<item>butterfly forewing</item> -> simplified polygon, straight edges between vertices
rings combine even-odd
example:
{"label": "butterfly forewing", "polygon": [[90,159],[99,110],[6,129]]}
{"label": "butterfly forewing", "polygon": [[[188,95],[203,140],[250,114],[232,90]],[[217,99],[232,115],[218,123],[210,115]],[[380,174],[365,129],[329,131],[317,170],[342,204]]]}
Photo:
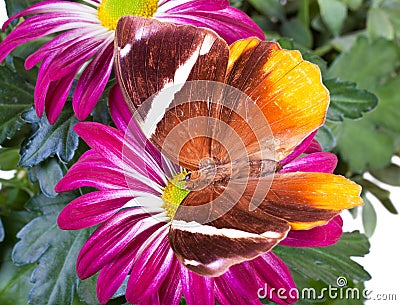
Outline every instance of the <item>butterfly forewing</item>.
{"label": "butterfly forewing", "polygon": [[[129,107],[135,114],[136,119],[147,137],[172,160],[190,169],[196,168],[202,158],[209,156],[210,148],[210,142],[206,137],[210,134],[208,120],[210,110],[207,102],[203,100],[197,101],[191,97],[192,89],[188,82],[197,80],[222,82],[224,80],[229,51],[227,43],[211,30],[201,29],[191,26],[176,26],[151,19],[146,19],[130,16],[125,16],[119,21],[116,31],[115,48],[117,73],[119,82]],[[198,117],[196,128],[188,129],[182,123],[188,118]],[[184,146],[180,145],[165,145],[165,138],[169,136],[168,143],[184,142]],[[179,155],[187,157],[179,163]],[[193,136],[194,132],[202,136]],[[171,132],[174,128],[179,130]]]}

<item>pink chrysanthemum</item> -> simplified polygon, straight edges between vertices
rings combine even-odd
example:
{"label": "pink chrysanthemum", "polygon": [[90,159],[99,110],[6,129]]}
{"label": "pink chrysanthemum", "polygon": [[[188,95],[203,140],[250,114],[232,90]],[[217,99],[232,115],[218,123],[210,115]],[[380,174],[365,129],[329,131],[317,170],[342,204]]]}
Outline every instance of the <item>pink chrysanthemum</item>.
{"label": "pink chrysanthemum", "polygon": [[[88,122],[78,123],[75,130],[91,148],[72,167],[56,187],[57,192],[67,191],[86,186],[93,187],[98,190],[79,197],[67,205],[60,215],[58,221],[59,226],[64,229],[82,229],[100,224],[81,250],[77,262],[77,273],[80,278],[85,279],[100,271],[97,286],[97,295],[102,304],[106,304],[129,275],[125,297],[129,302],[135,304],[178,304],[183,294],[189,305],[211,305],[218,301],[220,305],[231,304],[261,304],[257,293],[266,283],[268,288],[286,292],[279,295],[268,291],[267,296],[272,296],[272,301],[281,304],[295,303],[296,299],[290,289],[295,287],[289,269],[271,250],[253,260],[233,266],[221,276],[214,278],[201,276],[189,270],[180,263],[173,253],[167,237],[171,220],[168,216],[163,199],[168,188],[170,179],[181,169],[163,157],[152,144],[146,141],[139,128],[132,123],[128,126],[131,116],[117,86],[110,92],[110,110],[117,129],[97,123]],[[332,172],[336,165],[337,159],[333,154],[321,152],[321,147],[314,139],[315,132],[298,146],[295,151],[283,160],[281,172],[309,171]],[[305,231],[291,231],[281,245],[303,247],[327,246],[336,243],[342,234],[342,220],[338,215],[326,225]]]}
{"label": "pink chrysanthemum", "polygon": [[72,97],[73,108],[79,120],[84,120],[90,113],[102,94],[112,71],[113,61],[113,46],[114,32],[118,19],[125,15],[134,15],[147,17],[178,24],[189,24],[210,28],[214,30],[229,43],[241,38],[255,36],[264,39],[264,34],[260,29],[249,17],[239,10],[229,6],[229,0],[88,0],[84,0],[82,4],[69,1],[51,1],[40,2],[13,16],[3,26],[3,32],[12,20],[22,17],[31,16],[17,26],[0,45],[0,63],[15,48],[24,43],[55,33],[60,33],[49,42],[28,57],[25,63],[26,69],[30,69],[41,61],[39,73],[34,95],[36,112],[40,116],[46,111],[50,123],[54,123],[58,117],[64,105],[76,76],[80,75]]}

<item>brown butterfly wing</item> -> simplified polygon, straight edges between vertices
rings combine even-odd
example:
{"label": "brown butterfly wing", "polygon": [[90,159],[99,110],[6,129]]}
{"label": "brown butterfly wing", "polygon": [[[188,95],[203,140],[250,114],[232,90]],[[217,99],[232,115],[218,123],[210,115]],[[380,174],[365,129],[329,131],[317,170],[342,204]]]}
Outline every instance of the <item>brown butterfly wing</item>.
{"label": "brown butterfly wing", "polygon": [[250,211],[246,197],[236,197],[240,195],[231,189],[227,192],[224,184],[218,184],[209,186],[202,190],[189,193],[175,215],[170,228],[169,237],[171,246],[180,261],[189,269],[204,276],[218,276],[226,272],[229,267],[235,264],[252,259],[268,251],[285,237],[290,228],[289,224],[285,221],[260,210]]}
{"label": "brown butterfly wing", "polygon": [[[208,120],[210,110],[208,104],[204,100],[196,101],[191,96],[193,89],[191,84],[186,82],[201,80],[205,81],[210,80],[220,82],[224,80],[228,59],[228,45],[213,31],[184,25],[178,26],[167,23],[162,23],[156,20],[131,16],[127,16],[120,19],[116,28],[115,48],[116,68],[119,82],[127,102],[146,136],[168,157],[177,163],[190,169],[197,168],[200,160],[210,155],[210,141],[208,137],[210,126]],[[195,127],[188,128],[183,122],[189,118],[198,118]],[[186,99],[192,99],[189,104]],[[196,90],[200,89],[197,84]]]}

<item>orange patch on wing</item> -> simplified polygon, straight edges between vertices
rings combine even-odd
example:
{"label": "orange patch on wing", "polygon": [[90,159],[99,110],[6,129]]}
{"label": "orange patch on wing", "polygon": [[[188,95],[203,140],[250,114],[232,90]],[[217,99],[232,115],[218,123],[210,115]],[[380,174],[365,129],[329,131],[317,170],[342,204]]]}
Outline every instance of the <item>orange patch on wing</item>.
{"label": "orange patch on wing", "polygon": [[321,226],[327,223],[326,221],[316,221],[314,222],[289,222],[290,225],[292,230],[306,230],[319,226]]}
{"label": "orange patch on wing", "polygon": [[231,85],[243,91],[259,106],[269,123],[276,143],[277,160],[281,160],[285,157],[307,136],[323,124],[329,103],[329,92],[322,84],[320,71],[317,66],[302,59],[300,52],[281,49],[277,43],[258,41],[255,45],[256,38],[237,42],[230,46],[230,56],[228,72],[226,79],[227,84]]}
{"label": "orange patch on wing", "polygon": [[[293,230],[299,230],[310,229],[314,227],[324,225],[343,210],[362,205],[363,201],[360,197],[361,187],[355,183],[341,176],[324,173],[308,173],[299,172],[295,173],[287,173],[275,175],[268,193],[258,208],[264,212],[287,221],[291,226]],[[246,195],[249,199],[255,194],[254,190],[257,185],[257,181],[250,180],[246,191]]]}
{"label": "orange patch on wing", "polygon": [[363,201],[360,197],[361,187],[357,184],[341,176],[332,174],[311,172],[305,173],[288,173],[275,175],[271,188],[271,190],[278,196],[281,201],[288,202],[293,202],[318,209],[333,210],[339,211],[363,205]]}

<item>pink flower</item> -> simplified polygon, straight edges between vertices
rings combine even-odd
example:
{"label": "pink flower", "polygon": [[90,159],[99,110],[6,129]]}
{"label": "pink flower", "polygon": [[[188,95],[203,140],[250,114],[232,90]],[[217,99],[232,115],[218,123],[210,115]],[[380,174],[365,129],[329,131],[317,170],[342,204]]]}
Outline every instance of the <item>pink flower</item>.
{"label": "pink flower", "polygon": [[45,110],[50,123],[55,123],[66,101],[74,81],[79,76],[72,98],[73,107],[78,119],[83,120],[88,116],[101,96],[112,72],[113,62],[113,49],[114,29],[119,18],[124,15],[135,15],[153,18],[163,21],[179,24],[189,24],[211,28],[230,43],[238,39],[254,36],[264,39],[264,34],[252,20],[240,10],[230,7],[228,0],[127,0],[123,1],[109,0],[84,0],[82,4],[69,1],[48,1],[40,2],[11,17],[3,26],[3,32],[12,20],[22,17],[30,16],[16,27],[0,45],[0,63],[15,48],[20,45],[47,35],[58,33],[53,39],[27,58],[25,64],[26,69],[30,69],[41,61],[40,69],[34,94],[36,112],[41,117]]}
{"label": "pink flower", "polygon": [[[295,286],[289,270],[282,260],[270,251],[252,260],[233,266],[221,276],[214,278],[201,276],[189,270],[178,261],[171,248],[167,236],[171,220],[167,215],[162,197],[170,179],[179,172],[180,168],[163,157],[153,145],[146,141],[139,128],[131,123],[128,127],[131,116],[118,87],[114,87],[110,94],[110,110],[117,128],[89,122],[77,123],[75,130],[91,148],[70,169],[66,175],[57,185],[56,192],[68,191],[85,186],[94,187],[97,191],[85,194],[68,204],[59,216],[58,223],[61,228],[75,230],[100,225],[82,248],[77,261],[77,273],[80,278],[85,279],[100,271],[97,284],[97,294],[100,302],[105,305],[129,275],[125,298],[132,304],[178,304],[183,294],[189,305],[199,304],[210,305],[218,301],[221,305],[230,304],[261,304],[258,294],[259,289],[267,285],[268,289],[284,289],[286,299],[273,294],[272,301],[281,304],[295,303],[296,299],[288,293]],[[311,171],[332,172],[336,165],[337,159],[333,154],[322,152],[320,146],[314,139],[314,133],[307,138],[287,157],[281,163],[283,167],[280,172]],[[327,246],[337,242],[342,232],[342,222],[339,215],[326,225],[303,231],[290,231],[287,238],[280,243],[286,246]],[[299,157],[303,152],[308,155]]]}

